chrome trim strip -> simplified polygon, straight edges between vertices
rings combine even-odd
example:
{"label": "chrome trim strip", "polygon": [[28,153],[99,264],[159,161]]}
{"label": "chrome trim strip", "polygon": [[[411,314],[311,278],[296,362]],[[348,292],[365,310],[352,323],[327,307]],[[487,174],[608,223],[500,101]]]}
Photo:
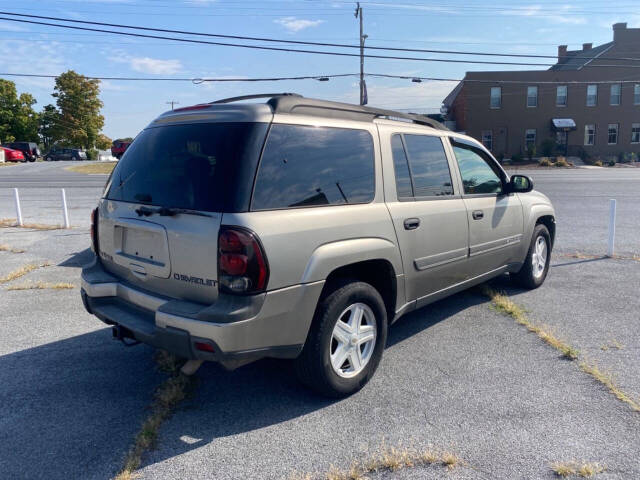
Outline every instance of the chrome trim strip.
{"label": "chrome trim strip", "polygon": [[474,245],[470,247],[470,256],[473,256],[485,253],[512,246],[521,242],[523,236],[522,234],[518,234],[512,236],[492,241]]}
{"label": "chrome trim strip", "polygon": [[458,249],[425,257],[414,259],[414,265],[417,270],[421,271],[453,262],[467,258],[468,252],[467,247]]}

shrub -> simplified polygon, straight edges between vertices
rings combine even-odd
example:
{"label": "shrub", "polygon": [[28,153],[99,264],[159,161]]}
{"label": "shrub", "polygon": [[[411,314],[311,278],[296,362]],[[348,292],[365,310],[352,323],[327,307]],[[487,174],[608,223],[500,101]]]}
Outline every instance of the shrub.
{"label": "shrub", "polygon": [[98,158],[98,150],[96,149],[88,149],[86,152],[88,161],[89,160],[97,160]]}
{"label": "shrub", "polygon": [[584,148],[580,148],[578,151],[578,156],[583,162],[587,163],[588,159],[589,159],[589,155],[585,149]]}
{"label": "shrub", "polygon": [[593,162],[594,167],[595,166],[597,166],[602,167],[603,166],[603,162],[599,159],[598,159]]}
{"label": "shrub", "polygon": [[523,161],[523,157],[521,153],[518,152],[518,153],[513,154],[511,157],[511,161],[514,163],[518,163]]}
{"label": "shrub", "polygon": [[611,158],[608,163],[608,166],[613,167],[615,166],[616,162],[614,158]]}
{"label": "shrub", "polygon": [[528,160],[531,162],[536,153],[536,148],[534,144],[528,144],[527,147],[526,152]]}
{"label": "shrub", "polygon": [[552,163],[548,157],[541,157],[538,163],[539,163],[539,166],[548,167],[555,165]]}
{"label": "shrub", "polygon": [[565,157],[560,156],[558,157],[557,157],[555,165],[557,167],[569,167],[570,165],[567,161]]}
{"label": "shrub", "polygon": [[552,156],[555,150],[556,146],[556,142],[555,140],[551,138],[546,138],[548,139],[543,140],[541,144],[541,152],[543,156],[548,157]]}

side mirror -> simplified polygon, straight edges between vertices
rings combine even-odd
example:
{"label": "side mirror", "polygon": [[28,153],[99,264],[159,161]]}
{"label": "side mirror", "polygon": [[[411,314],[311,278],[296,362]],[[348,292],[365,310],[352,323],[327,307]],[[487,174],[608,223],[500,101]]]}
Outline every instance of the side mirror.
{"label": "side mirror", "polygon": [[510,192],[514,192],[523,193],[529,192],[533,190],[533,182],[530,177],[523,175],[515,174],[510,177],[509,188]]}

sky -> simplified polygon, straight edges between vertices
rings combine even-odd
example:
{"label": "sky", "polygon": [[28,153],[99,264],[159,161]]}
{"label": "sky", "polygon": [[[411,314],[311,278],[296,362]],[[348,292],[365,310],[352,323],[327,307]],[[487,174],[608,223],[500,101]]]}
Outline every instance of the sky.
{"label": "sky", "polygon": [[[3,76],[7,73],[56,75],[70,69],[88,76],[119,76],[151,78],[243,78],[342,74],[359,72],[359,58],[257,50],[222,46],[189,44],[172,41],[121,36],[0,20],[0,77],[15,81],[19,93],[28,92],[37,98],[36,110],[52,102],[54,79]],[[587,0],[572,2],[541,0],[534,2],[518,0],[505,1],[405,0],[362,1],[366,45],[377,46],[501,53],[557,55],[557,45],[568,44],[570,49],[580,49],[583,43],[592,42],[595,46],[612,40],[612,24],[626,21],[629,27],[640,27],[640,15],[632,0],[609,1]],[[355,2],[341,0],[0,0],[0,11],[196,32],[358,45],[359,23],[354,16]],[[186,106],[226,97],[265,92],[294,92],[318,98],[358,103],[358,78],[353,76],[322,82],[313,80],[254,83],[209,83],[144,81],[134,82],[107,80],[101,82],[105,134],[112,138],[134,136],[158,115],[170,108],[170,100]],[[374,78],[367,78],[369,105],[425,113],[435,113],[456,83]],[[546,69],[539,67],[378,59],[365,59],[365,72],[374,73],[459,79],[468,71]],[[463,60],[492,60],[487,57],[445,54],[369,51],[376,54]],[[493,60],[548,64],[552,59],[520,59],[500,57]],[[214,41],[287,47],[262,41],[250,42],[188,36]],[[357,49],[295,46],[291,47],[357,53]]]}

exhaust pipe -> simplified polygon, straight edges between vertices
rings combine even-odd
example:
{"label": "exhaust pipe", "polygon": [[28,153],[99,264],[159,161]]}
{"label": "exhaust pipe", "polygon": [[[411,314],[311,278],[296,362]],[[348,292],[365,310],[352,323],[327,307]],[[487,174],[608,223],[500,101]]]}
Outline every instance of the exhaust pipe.
{"label": "exhaust pipe", "polygon": [[191,376],[196,373],[196,372],[202,364],[204,360],[191,359],[186,362],[182,367],[180,371],[181,371],[181,373],[187,376]]}

